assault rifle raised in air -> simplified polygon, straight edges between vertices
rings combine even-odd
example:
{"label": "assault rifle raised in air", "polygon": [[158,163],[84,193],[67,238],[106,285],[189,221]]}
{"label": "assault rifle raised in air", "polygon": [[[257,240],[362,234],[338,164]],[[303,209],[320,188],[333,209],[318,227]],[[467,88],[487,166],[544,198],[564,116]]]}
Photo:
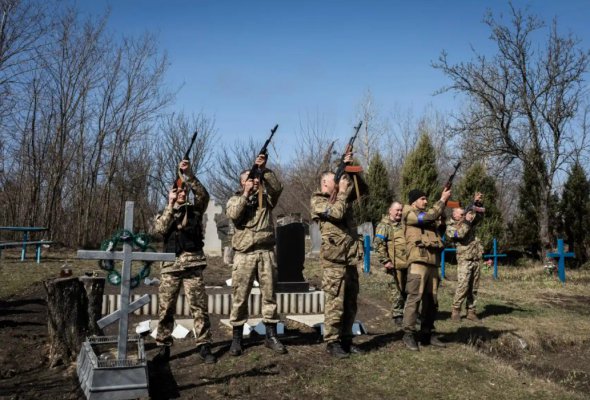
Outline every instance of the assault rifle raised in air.
{"label": "assault rifle raised in air", "polygon": [[[347,165],[345,161],[346,157],[348,153],[352,152],[354,143],[357,137],[359,132],[362,125],[362,119],[358,125],[354,127],[355,131],[353,135],[350,139],[341,158],[340,162],[335,172],[334,177],[334,181],[336,186],[338,185],[340,180],[345,172],[349,172],[353,174],[362,172],[362,166],[355,166]],[[357,196],[357,200],[361,201],[360,200],[360,193],[358,183],[355,175],[353,175],[354,182]],[[337,195],[337,191],[334,191],[330,198],[330,202],[334,203]]]}
{"label": "assault rifle raised in air", "polygon": [[[264,155],[266,160],[267,158],[268,160],[268,151],[267,149],[270,142],[275,133],[278,128],[278,124],[276,124],[274,128],[271,129],[271,133],[269,137],[265,142],[261,149],[256,156],[260,155]],[[261,173],[256,163],[254,163],[250,171],[247,179],[253,179],[259,177],[260,177]]]}
{"label": "assault rifle raised in air", "polygon": [[[263,207],[262,171],[261,171],[256,163],[254,163],[248,175],[247,179],[252,179],[259,178],[258,201],[259,208]],[[278,128],[278,123],[271,129],[271,133],[269,137],[265,142],[261,149],[258,153],[257,156],[261,155],[265,155],[265,160],[268,160],[268,147],[275,133]]]}
{"label": "assault rifle raised in air", "polygon": [[[186,160],[190,162],[190,152],[194,144],[197,137],[198,131],[199,130],[195,130],[191,139],[190,145],[186,151],[182,160]],[[182,187],[184,180],[182,172],[181,172],[179,168],[177,172],[177,177],[173,183],[173,187],[176,188]]]}
{"label": "assault rifle raised in air", "polygon": [[[453,182],[454,179],[457,172],[461,165],[461,164],[460,160],[454,167],[453,173],[452,173],[444,186],[445,190],[447,190],[451,189]],[[447,200],[446,205],[447,207],[452,208],[456,208],[460,207],[460,202],[458,201]]]}

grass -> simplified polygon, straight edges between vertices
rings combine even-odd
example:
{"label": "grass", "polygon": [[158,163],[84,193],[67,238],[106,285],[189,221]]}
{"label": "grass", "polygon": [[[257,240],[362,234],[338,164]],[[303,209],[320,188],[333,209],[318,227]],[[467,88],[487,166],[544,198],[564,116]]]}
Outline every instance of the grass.
{"label": "grass", "polygon": [[[365,356],[354,356],[346,360],[334,360],[326,356],[323,343],[296,342],[291,339],[288,356],[275,355],[259,344],[248,349],[242,357],[236,358],[225,356],[217,364],[210,366],[194,365],[193,356],[185,355],[174,360],[170,366],[181,397],[296,399],[307,398],[342,399],[349,398],[375,399],[393,398],[416,399],[578,399],[587,398],[589,387],[590,325],[590,270],[567,271],[567,281],[565,285],[545,273],[541,266],[534,264],[520,267],[501,267],[499,280],[493,280],[489,270],[482,274],[477,311],[484,317],[483,325],[465,321],[459,324],[450,321],[450,307],[456,284],[456,268],[448,264],[446,280],[442,281],[439,293],[439,315],[437,330],[449,344],[448,349],[425,348],[419,352],[408,352],[399,340],[401,336],[391,324],[388,314],[388,282],[391,278],[375,264],[370,275],[360,273],[361,292],[359,300],[366,308],[358,316],[369,328],[369,335],[359,338],[358,342],[370,351]],[[17,253],[3,255],[0,270],[0,299],[24,292],[35,282],[58,276],[66,260],[76,274],[98,269],[95,262],[76,260],[74,252],[62,255],[50,252],[43,255],[42,263],[38,265],[33,261],[19,262]],[[318,260],[307,260],[304,275],[313,285],[320,286],[322,273]]]}

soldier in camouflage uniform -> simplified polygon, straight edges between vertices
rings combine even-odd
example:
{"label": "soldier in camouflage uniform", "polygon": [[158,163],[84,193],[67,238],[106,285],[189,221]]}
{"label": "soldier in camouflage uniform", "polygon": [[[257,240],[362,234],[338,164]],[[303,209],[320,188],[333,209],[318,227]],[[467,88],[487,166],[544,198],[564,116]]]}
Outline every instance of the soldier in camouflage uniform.
{"label": "soldier in camouflage uniform", "polygon": [[396,325],[401,327],[403,320],[403,312],[407,295],[405,289],[407,278],[407,260],[404,227],[401,222],[403,205],[398,202],[393,202],[390,207],[387,215],[384,215],[381,221],[377,226],[373,245],[377,254],[379,262],[384,266],[386,273],[392,275],[393,278],[389,285],[390,285],[392,300],[392,317]]}
{"label": "soldier in camouflage uniform", "polygon": [[409,205],[404,206],[402,213],[402,222],[405,228],[406,247],[409,267],[406,286],[407,296],[404,312],[403,325],[404,334],[403,341],[407,348],[415,351],[419,350],[416,340],[416,325],[420,304],[422,304],[420,341],[423,345],[446,346],[437,337],[432,335],[435,320],[438,308],[437,293],[439,281],[438,268],[440,261],[440,256],[443,246],[438,230],[437,225],[444,210],[446,202],[451,194],[450,189],[444,189],[438,202],[427,211],[428,202],[425,193],[418,189],[414,189],[409,192]]}
{"label": "soldier in camouflage uniform", "polygon": [[[277,324],[279,320],[276,301],[275,284],[277,273],[274,249],[275,239],[272,210],[276,206],[283,187],[272,170],[266,168],[266,155],[260,154],[255,161],[262,178],[248,179],[249,170],[243,171],[240,177],[241,190],[230,198],[226,206],[226,214],[231,220],[234,226],[234,234],[232,240],[232,246],[235,252],[232,273],[232,287],[233,292],[230,322],[233,328],[233,338],[229,353],[234,357],[242,354],[243,325],[248,321],[248,299],[254,280],[258,276],[262,298],[262,315],[266,330],[265,346],[283,355],[287,350],[277,337]],[[259,192],[261,194],[262,208],[259,203]]]}
{"label": "soldier in camouflage uniform", "polygon": [[[466,214],[462,208],[457,208],[453,210],[452,216],[447,223],[446,232],[447,239],[456,244],[456,250],[458,266],[458,282],[457,287],[453,301],[451,318],[453,321],[460,322],[461,318],[460,314],[463,301],[466,300],[466,305],[467,313],[466,318],[476,322],[480,321],[475,312],[476,308],[477,295],[479,286],[481,256],[483,252],[483,247],[480,241],[475,234],[475,226],[481,218],[481,214],[470,210]],[[481,203],[482,198],[482,194],[478,192],[475,196],[475,202]]]}
{"label": "soldier in camouflage uniform", "polygon": [[[320,262],[323,272],[322,287],[325,297],[324,339],[327,343],[326,351],[333,356],[339,358],[346,358],[351,353],[362,353],[360,349],[352,344],[352,327],[354,323],[357,311],[357,299],[359,291],[359,281],[357,265],[362,252],[353,216],[352,203],[350,196],[353,186],[346,175],[341,178],[337,187],[334,181],[334,173],[328,172],[322,175],[320,183],[321,188],[311,196],[311,218],[319,223],[322,241],[320,252]],[[338,191],[334,203],[329,202],[334,191]],[[345,161],[350,162],[353,154],[348,154]]]}
{"label": "soldier in camouflage uniform", "polygon": [[[177,254],[176,262],[163,262],[161,270],[161,283],[159,287],[159,319],[156,342],[162,347],[157,357],[157,361],[168,361],[173,338],[171,334],[173,330],[177,299],[182,285],[194,320],[193,328],[199,357],[207,363],[216,363],[216,358],[211,352],[211,341],[210,322],[208,314],[208,300],[203,279],[203,271],[206,266],[206,259],[203,250],[203,239],[202,216],[206,209],[209,201],[209,193],[193,174],[188,161],[184,160],[179,163],[179,170],[187,177],[180,187],[175,187],[170,190],[168,198],[168,205],[165,209],[156,219],[154,229],[155,233],[163,235],[164,241],[164,251]],[[194,205],[188,202],[189,187],[194,195]]]}

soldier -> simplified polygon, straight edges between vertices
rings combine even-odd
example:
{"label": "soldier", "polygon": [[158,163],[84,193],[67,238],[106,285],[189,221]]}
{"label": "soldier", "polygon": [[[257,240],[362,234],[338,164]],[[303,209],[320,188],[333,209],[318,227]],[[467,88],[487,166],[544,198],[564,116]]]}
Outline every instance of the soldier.
{"label": "soldier", "polygon": [[[483,247],[480,241],[475,235],[475,226],[481,219],[481,213],[477,213],[470,209],[467,213],[461,208],[455,208],[452,214],[452,218],[447,222],[446,233],[446,238],[456,244],[456,250],[458,266],[458,282],[457,287],[453,301],[451,319],[457,322],[461,322],[461,306],[465,299],[467,312],[466,318],[476,322],[481,322],[475,313],[480,274],[480,262],[483,251]],[[482,200],[482,193],[476,192],[474,199],[474,204],[481,204]]]}
{"label": "soldier", "polygon": [[[233,338],[229,353],[234,357],[242,354],[243,325],[248,321],[248,299],[254,280],[258,275],[262,297],[262,313],[266,331],[265,346],[283,355],[287,350],[277,337],[277,327],[278,319],[275,289],[276,271],[276,259],[274,251],[275,240],[272,216],[272,210],[276,205],[283,188],[272,170],[266,168],[266,154],[260,154],[255,162],[260,172],[260,178],[248,179],[249,170],[243,171],[240,176],[241,190],[229,199],[226,208],[226,214],[231,220],[234,226],[234,234],[232,240],[232,246],[235,251],[232,274],[233,302],[230,317],[230,322],[233,328]],[[259,204],[259,191],[262,191],[262,208]]]}
{"label": "soldier", "polygon": [[[169,191],[167,208],[156,218],[154,231],[164,237],[164,251],[173,253],[177,256],[175,262],[163,262],[161,270],[161,283],[159,287],[159,319],[156,342],[161,348],[155,361],[168,361],[170,354],[170,347],[173,342],[172,334],[177,299],[182,284],[194,321],[193,328],[199,357],[206,363],[216,363],[216,358],[211,352],[211,341],[210,322],[208,314],[208,299],[205,289],[203,277],[203,272],[206,266],[206,260],[203,250],[203,239],[202,216],[206,209],[209,201],[209,194],[192,172],[188,160],[182,160],[179,165],[179,170],[188,178],[178,187],[174,187]],[[188,191],[189,187],[194,195],[194,204],[188,203]]]}
{"label": "soldier", "polygon": [[393,279],[390,284],[392,299],[392,317],[396,326],[401,327],[403,322],[403,313],[405,302],[407,295],[405,289],[407,278],[407,260],[404,228],[401,222],[403,205],[396,201],[391,204],[387,215],[385,215],[377,226],[374,241],[374,247],[378,256],[379,262],[383,264],[386,273],[392,275]]}
{"label": "soldier", "polygon": [[444,210],[446,202],[451,194],[450,189],[444,188],[440,199],[431,209],[427,210],[428,201],[424,192],[418,189],[414,189],[409,192],[409,205],[404,206],[402,213],[402,222],[405,226],[405,234],[408,263],[409,267],[406,286],[407,296],[404,312],[403,325],[404,334],[403,341],[407,348],[414,351],[419,351],[415,336],[416,332],[416,324],[420,302],[422,304],[420,342],[424,345],[432,345],[440,347],[447,347],[437,337],[432,335],[438,307],[437,294],[439,281],[438,268],[440,261],[440,255],[443,245],[437,229],[437,223]]}
{"label": "soldier", "polygon": [[[357,299],[359,291],[359,281],[357,263],[360,257],[360,249],[358,236],[353,217],[352,203],[350,196],[353,186],[347,176],[343,175],[337,186],[334,180],[334,173],[327,172],[322,174],[320,181],[320,190],[312,195],[311,202],[311,216],[313,220],[319,222],[322,240],[320,254],[320,262],[323,272],[322,286],[325,296],[324,340],[328,343],[326,349],[330,355],[339,358],[346,358],[351,353],[362,353],[360,349],[352,345],[352,327],[354,323],[357,311]],[[348,163],[353,160],[350,152],[344,160]],[[337,191],[334,203],[330,203],[330,197]]]}

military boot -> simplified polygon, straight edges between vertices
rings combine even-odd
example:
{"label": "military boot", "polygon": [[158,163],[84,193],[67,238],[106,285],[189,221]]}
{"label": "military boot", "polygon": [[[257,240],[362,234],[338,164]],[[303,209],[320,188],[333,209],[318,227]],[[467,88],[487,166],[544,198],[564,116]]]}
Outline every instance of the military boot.
{"label": "military boot", "polygon": [[403,337],[403,342],[408,349],[414,351],[419,351],[419,349],[418,344],[417,344],[413,333],[409,332],[406,332]]}
{"label": "military boot", "polygon": [[197,347],[199,357],[207,364],[211,364],[216,363],[217,359],[215,355],[212,354],[211,350],[211,346],[208,342]]}
{"label": "military boot", "polygon": [[339,359],[347,358],[349,357],[349,353],[344,350],[340,342],[338,341],[334,341],[336,342],[329,342],[326,347],[326,351],[332,356]]}
{"label": "military boot", "polygon": [[467,312],[466,319],[476,322],[481,322],[481,320],[476,314],[474,309],[468,309]]}
{"label": "military boot", "polygon": [[233,329],[233,336],[231,345],[229,350],[229,354],[233,356],[239,356],[242,354],[243,350],[242,346],[243,332],[243,326],[234,326]]}
{"label": "military boot", "polygon": [[356,354],[365,354],[366,352],[352,343],[352,338],[346,338],[341,341],[341,346],[343,350],[347,353]]}
{"label": "military boot", "polygon": [[460,309],[458,308],[452,308],[451,320],[454,322],[460,322],[461,320]]}
{"label": "military boot", "polygon": [[266,338],[265,339],[265,346],[276,352],[276,353],[283,354],[287,353],[287,349],[279,340],[277,336],[277,323],[265,323]]}

